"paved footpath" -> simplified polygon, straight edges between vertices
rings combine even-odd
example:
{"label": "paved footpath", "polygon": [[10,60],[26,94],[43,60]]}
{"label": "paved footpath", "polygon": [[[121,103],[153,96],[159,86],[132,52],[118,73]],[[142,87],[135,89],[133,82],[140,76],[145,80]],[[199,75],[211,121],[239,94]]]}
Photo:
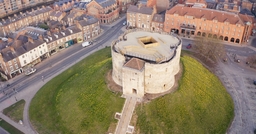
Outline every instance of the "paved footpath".
{"label": "paved footpath", "polygon": [[128,96],[127,98],[126,96],[126,100],[122,111],[120,120],[118,122],[116,129],[115,134],[126,134],[127,129],[133,114],[133,112],[135,108],[137,100],[137,98],[136,97],[132,97]]}

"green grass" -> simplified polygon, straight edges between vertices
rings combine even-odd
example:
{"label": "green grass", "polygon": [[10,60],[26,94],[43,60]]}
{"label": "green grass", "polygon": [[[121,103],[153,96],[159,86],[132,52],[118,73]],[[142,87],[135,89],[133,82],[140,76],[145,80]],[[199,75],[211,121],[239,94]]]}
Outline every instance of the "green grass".
{"label": "green grass", "polygon": [[20,120],[23,120],[23,113],[25,104],[25,100],[22,100],[18,101],[18,102],[3,110],[3,113],[7,116],[11,118],[13,120],[17,122]]}
{"label": "green grass", "polygon": [[25,134],[23,133],[8,123],[0,118],[0,127],[1,127],[11,134]]}
{"label": "green grass", "polygon": [[56,77],[50,81],[40,89],[33,99],[30,106],[29,112],[31,121],[33,125],[40,134],[54,134],[58,133],[73,134],[101,134],[106,133],[111,123],[118,122],[114,118],[115,112],[121,112],[124,100],[120,95],[112,93],[106,86],[105,77],[106,73],[111,69],[111,59],[110,48],[106,48],[93,54]]}
{"label": "green grass", "polygon": [[183,72],[183,76],[179,82],[179,87],[177,91],[171,94],[166,95],[151,102],[140,106],[136,108],[136,114],[138,115],[137,126],[137,131],[141,134],[170,134],[174,133],[179,134],[205,134],[209,133],[214,134],[224,134],[226,131],[234,116],[234,105],[232,100],[230,96],[226,91],[224,87],[217,77],[206,69],[198,62],[194,59],[187,56],[180,58],[184,68]]}

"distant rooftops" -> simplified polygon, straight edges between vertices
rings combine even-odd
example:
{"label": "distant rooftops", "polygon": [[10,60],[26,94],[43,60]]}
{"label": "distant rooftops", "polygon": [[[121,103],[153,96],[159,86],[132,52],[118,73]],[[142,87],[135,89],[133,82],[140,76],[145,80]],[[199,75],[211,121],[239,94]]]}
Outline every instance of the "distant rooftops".
{"label": "distant rooftops", "polygon": [[203,18],[207,20],[216,20],[219,22],[227,22],[231,24],[239,24],[244,25],[246,21],[247,22],[251,22],[251,23],[255,22],[255,19],[251,16],[240,14],[239,14],[228,12],[217,10],[210,9],[206,8],[187,7],[179,4],[175,6],[166,12],[166,14],[176,14],[182,16],[186,16],[184,15],[191,16],[192,16],[196,18]]}
{"label": "distant rooftops", "polygon": [[138,13],[151,15],[153,13],[153,9],[149,7],[142,6],[138,6],[130,5],[127,11],[129,13]]}
{"label": "distant rooftops", "polygon": [[108,7],[116,3],[116,1],[114,0],[95,0],[96,2],[100,4],[103,8]]}

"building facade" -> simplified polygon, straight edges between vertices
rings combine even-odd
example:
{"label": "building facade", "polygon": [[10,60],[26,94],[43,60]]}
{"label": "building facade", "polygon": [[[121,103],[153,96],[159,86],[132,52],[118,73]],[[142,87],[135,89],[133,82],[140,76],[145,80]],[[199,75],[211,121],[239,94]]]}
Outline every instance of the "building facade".
{"label": "building facade", "polygon": [[0,0],[0,18],[17,12],[22,10],[22,9],[33,6],[38,4],[48,2],[53,0]]}
{"label": "building facade", "polygon": [[6,35],[12,32],[16,31],[29,25],[33,23],[37,23],[45,21],[50,18],[49,17],[49,16],[52,11],[52,8],[50,7],[45,7],[43,6],[42,8],[35,10],[33,8],[31,12],[27,11],[28,12],[21,12],[18,14],[14,14],[14,16],[13,17],[9,16],[8,19],[2,19],[0,22],[0,29],[4,31],[1,31]]}
{"label": "building facade", "polygon": [[140,5],[136,6],[132,5],[128,8],[127,13],[127,25],[131,27],[141,28],[149,30],[151,29],[151,25],[152,19],[154,15],[155,13],[156,15],[156,8],[145,7],[145,6]]}
{"label": "building facade", "polygon": [[76,24],[79,29],[82,30],[83,35],[83,39],[86,40],[91,40],[100,34],[101,31],[100,26],[99,20],[97,18],[90,16],[88,16],[82,20],[78,21],[76,21]]}
{"label": "building facade", "polygon": [[214,10],[203,8],[196,8],[186,7],[183,5],[177,5],[171,9],[166,12],[165,16],[164,31],[167,32],[174,32],[180,35],[185,36],[196,36],[211,37],[225,41],[236,43],[240,44],[244,42],[248,42],[249,37],[252,35],[252,32],[256,25],[255,19],[251,16],[226,12],[222,11]]}
{"label": "building facade", "polygon": [[180,68],[179,62],[180,62],[181,45],[181,41],[179,38],[172,36],[167,33],[156,33],[152,32],[138,31],[135,29],[130,31],[129,31],[120,37],[119,41],[114,41],[112,44],[112,51],[111,49],[113,68],[112,77],[116,84],[122,86],[123,94],[126,95],[130,95],[132,94],[138,97],[142,97],[146,94],[154,94],[166,92],[170,90],[173,86],[175,82],[175,75],[179,72]]}
{"label": "building facade", "polygon": [[98,20],[99,18],[100,23],[110,23],[116,20],[119,16],[119,9],[115,0],[94,0],[87,4],[87,11],[88,15],[90,15],[96,17]]}

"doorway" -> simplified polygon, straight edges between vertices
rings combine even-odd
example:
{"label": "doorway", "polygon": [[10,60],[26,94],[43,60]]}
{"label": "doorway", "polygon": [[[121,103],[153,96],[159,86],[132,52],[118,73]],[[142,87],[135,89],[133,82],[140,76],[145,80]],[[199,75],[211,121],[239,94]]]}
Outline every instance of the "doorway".
{"label": "doorway", "polygon": [[137,94],[137,90],[136,89],[132,89],[132,92],[133,94]]}

